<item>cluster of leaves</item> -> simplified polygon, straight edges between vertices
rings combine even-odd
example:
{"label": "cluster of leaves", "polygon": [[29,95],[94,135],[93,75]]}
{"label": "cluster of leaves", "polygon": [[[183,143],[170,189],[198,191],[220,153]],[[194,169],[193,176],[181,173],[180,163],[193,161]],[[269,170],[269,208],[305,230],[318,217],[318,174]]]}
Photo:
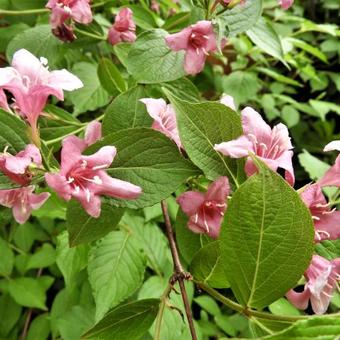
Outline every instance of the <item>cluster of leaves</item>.
{"label": "cluster of leaves", "polygon": [[[340,321],[332,316],[307,318],[282,297],[299,279],[308,265],[314,249],[314,233],[310,213],[294,190],[277,174],[258,162],[259,173],[245,181],[242,163],[223,157],[213,149],[213,144],[237,138],[242,132],[239,115],[222,104],[204,101],[202,96],[215,100],[224,92],[233,95],[238,105],[252,104],[265,114],[268,120],[282,120],[291,128],[301,164],[309,176],[301,168],[298,178],[301,183],[320,178],[329,166],[312,155],[337,135],[334,114],[340,114],[334,98],[340,89],[336,66],[340,53],[337,23],[314,23],[313,9],[296,5],[290,13],[283,13],[274,1],[246,0],[246,4],[224,12],[216,21],[220,37],[227,35],[230,42],[221,55],[210,57],[203,73],[190,80],[184,77],[183,54],[169,51],[164,41],[165,32],[175,32],[204,18],[204,1],[181,1],[181,7],[171,1],[161,1],[160,16],[151,11],[147,0],[136,3],[110,1],[92,1],[96,5],[94,22],[79,29],[77,40],[71,44],[61,43],[51,33],[47,15],[5,16],[0,19],[0,50],[4,60],[10,60],[16,50],[25,48],[37,56],[47,57],[51,68],[68,68],[83,81],[84,87],[68,95],[62,105],[50,105],[44,110],[51,115],[39,119],[44,159],[52,168],[58,165],[54,155],[66,135],[83,133],[87,121],[97,118],[103,121],[103,140],[90,147],[88,152],[92,153],[104,145],[115,145],[119,153],[107,173],[138,185],[144,189],[139,199],[128,201],[103,198],[102,213],[98,219],[91,218],[76,201],[65,203],[53,193],[45,205],[34,212],[31,220],[22,226],[14,222],[8,210],[0,209],[1,236],[0,241],[0,339],[16,339],[28,328],[27,339],[56,339],[75,340],[81,337],[92,339],[137,339],[141,337],[164,339],[191,339],[181,298],[174,290],[165,298],[173,268],[170,250],[165,236],[160,201],[166,200],[175,229],[182,261],[193,275],[195,282],[186,282],[199,339],[231,337],[263,337],[273,339],[306,337],[314,338],[321,333],[331,339],[340,332]],[[187,218],[178,208],[175,197],[189,187],[197,188],[220,176],[228,176],[233,186],[233,193],[218,242],[191,232],[186,228]],[[150,128],[152,121],[139,99],[146,97],[167,98],[175,108],[181,140],[188,157],[184,157],[169,139]],[[113,47],[102,38],[119,6],[127,6],[133,10],[139,38],[133,45],[122,43]],[[9,145],[12,153],[22,150],[29,142],[24,124],[13,116],[0,111],[0,151]],[[0,9],[19,11],[43,8],[46,1],[0,0]],[[340,257],[340,242],[326,241],[317,246],[317,251],[329,259]],[[339,9],[334,1],[324,1],[317,9],[331,19]],[[230,297],[238,301],[233,308],[241,312],[250,308],[254,313],[249,318],[230,309]],[[335,312],[340,308],[340,296],[336,294],[329,309]],[[0,176],[0,189],[9,188],[5,176]],[[168,14],[171,9],[179,11],[174,15]],[[273,317],[270,321],[263,310]]]}

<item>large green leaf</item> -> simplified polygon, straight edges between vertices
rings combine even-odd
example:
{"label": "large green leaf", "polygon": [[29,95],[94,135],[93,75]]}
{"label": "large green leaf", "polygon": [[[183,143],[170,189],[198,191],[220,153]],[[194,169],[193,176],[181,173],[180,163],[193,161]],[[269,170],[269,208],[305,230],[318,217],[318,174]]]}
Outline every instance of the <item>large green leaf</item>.
{"label": "large green leaf", "polygon": [[108,171],[111,176],[130,182],[141,187],[143,191],[142,195],[137,200],[119,200],[109,199],[115,204],[132,208],[138,208],[153,205],[168,197],[172,193],[184,182],[191,176],[199,175],[199,170],[179,153],[177,146],[165,136],[159,132],[151,129],[143,128],[136,128],[123,130],[108,135],[102,140],[89,148],[87,152],[91,153],[97,150],[102,146],[107,145],[114,145],[117,149],[117,155]]}
{"label": "large green leaf", "polygon": [[89,254],[88,271],[90,284],[91,284],[96,305],[96,320],[100,320],[109,309],[117,305],[135,292],[139,288],[143,281],[146,262],[139,245],[129,232],[121,231],[114,231],[109,234],[98,242],[91,250]]}
{"label": "large green leaf", "polygon": [[26,269],[42,268],[47,267],[55,263],[56,255],[55,249],[52,245],[48,243],[44,243],[35,253],[31,255],[27,262],[26,267]]}
{"label": "large green leaf", "polygon": [[250,0],[236,6],[230,10],[226,11],[217,18],[220,20],[221,24],[225,25],[229,36],[233,36],[237,34],[245,31],[253,27],[262,13],[262,0]]}
{"label": "large green leaf", "polygon": [[0,276],[5,276],[7,277],[11,275],[14,263],[14,254],[12,250],[9,246],[7,242],[1,238],[0,239],[0,252],[1,256],[0,265]]}
{"label": "large green leaf", "polygon": [[0,297],[0,334],[1,338],[6,339],[8,334],[11,330],[18,322],[21,315],[21,311],[22,309],[12,298],[9,294],[2,294]]}
{"label": "large green leaf", "polygon": [[91,111],[104,106],[109,102],[109,95],[106,91],[102,86],[98,77],[97,72],[97,65],[92,63],[86,62],[80,62],[75,64],[72,70],[73,73],[79,77],[82,81],[84,85],[83,87],[79,89],[68,94],[67,97],[74,105],[74,110],[76,114],[79,114],[87,111]]}
{"label": "large green leaf", "polygon": [[107,234],[115,228],[121,218],[123,213],[123,209],[114,207],[108,202],[102,202],[101,213],[98,218],[94,218],[86,213],[80,203],[72,199],[68,204],[67,211],[67,228],[69,235],[69,240],[70,246],[75,246],[84,243],[88,243],[99,239]]}
{"label": "large green leaf", "polygon": [[63,48],[63,43],[59,40],[52,34],[50,25],[39,25],[32,28],[25,30],[14,37],[8,45],[7,48],[6,53],[8,60],[11,60],[13,56],[16,51],[23,48],[28,50],[38,58],[43,57],[47,58],[50,66],[55,67],[55,66],[62,56]]}
{"label": "large green leaf", "polygon": [[307,320],[300,320],[296,322],[291,326],[287,329],[279,333],[261,338],[261,339],[270,340],[292,339],[297,340],[309,340],[307,339],[315,340],[319,339],[326,340],[332,340],[337,339],[340,332],[340,320],[339,315],[332,317],[314,317]]}
{"label": "large green leaf", "polygon": [[87,332],[83,335],[82,339],[121,340],[125,339],[132,340],[136,340],[141,338],[147,331],[156,317],[158,311],[159,299],[146,299],[119,306],[108,313],[103,319]]}
{"label": "large green leaf", "polygon": [[221,262],[221,254],[218,241],[213,242],[209,243],[200,249],[195,255],[191,263],[190,271],[194,277],[194,279],[215,288],[226,288],[230,287],[227,276],[224,270],[223,266]]}
{"label": "large green leaf", "polygon": [[310,262],[314,247],[313,241],[314,237],[314,228],[309,210],[301,200],[298,194],[286,183],[282,177],[262,165],[259,173],[252,176],[236,191],[228,204],[228,208],[222,225],[220,237],[220,246],[223,266],[233,291],[238,301],[244,306],[259,308],[263,308],[284,295],[298,281]]}
{"label": "large green leaf", "polygon": [[274,57],[278,59],[283,60],[284,56],[280,37],[279,36],[269,21],[267,21],[263,18],[260,18],[253,27],[250,28],[246,33],[255,44],[261,49],[265,52]]}
{"label": "large green leaf", "polygon": [[215,144],[234,139],[242,134],[241,120],[238,114],[226,106],[217,102],[189,103],[181,100],[166,91],[167,95],[174,107],[176,112],[180,136],[182,142],[186,151],[193,163],[199,167],[209,179],[215,179],[220,176],[228,176],[233,182],[237,183],[237,161],[225,157],[213,149]]}
{"label": "large green leaf", "polygon": [[132,46],[130,50],[126,62],[128,71],[139,83],[157,83],[171,81],[183,77],[185,73],[183,68],[184,58],[184,52],[174,52],[169,49],[165,42],[165,38],[168,33],[166,31],[159,29],[158,29],[145,32],[140,35],[137,40]]}
{"label": "large green leaf", "polygon": [[152,123],[152,119],[149,115],[146,110],[145,104],[139,101],[142,98],[148,97],[144,86],[139,85],[130,89],[126,92],[116,97],[112,103],[106,108],[103,124],[103,132],[104,136],[113,132],[116,132],[123,129],[139,127],[150,127]]}

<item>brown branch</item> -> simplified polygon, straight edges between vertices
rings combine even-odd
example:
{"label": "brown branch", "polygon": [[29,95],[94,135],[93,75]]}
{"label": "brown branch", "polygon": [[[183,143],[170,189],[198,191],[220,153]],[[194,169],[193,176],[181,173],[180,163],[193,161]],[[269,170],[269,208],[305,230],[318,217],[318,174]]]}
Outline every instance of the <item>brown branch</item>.
{"label": "brown branch", "polygon": [[162,200],[161,205],[163,214],[165,222],[167,236],[169,243],[171,251],[174,267],[174,273],[170,280],[170,283],[173,284],[178,281],[180,288],[182,298],[184,305],[187,318],[191,334],[192,340],[197,340],[197,337],[194,325],[192,313],[189,301],[184,282],[188,280],[192,279],[190,273],[185,272],[180,261],[174,234],[171,223],[166,202]]}

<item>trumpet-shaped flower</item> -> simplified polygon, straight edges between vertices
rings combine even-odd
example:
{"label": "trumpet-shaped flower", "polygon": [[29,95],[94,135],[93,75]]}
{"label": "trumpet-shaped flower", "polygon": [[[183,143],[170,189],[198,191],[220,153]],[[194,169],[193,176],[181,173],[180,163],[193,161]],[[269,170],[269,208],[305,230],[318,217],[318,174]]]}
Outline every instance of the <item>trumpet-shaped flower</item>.
{"label": "trumpet-shaped flower", "polygon": [[315,241],[318,242],[325,240],[334,240],[340,238],[340,211],[332,210],[327,202],[325,197],[322,192],[321,187],[318,183],[309,186],[302,192],[301,197],[304,202],[310,210],[314,222],[315,232]]}
{"label": "trumpet-shaped flower", "polygon": [[[242,112],[242,123],[244,134],[237,139],[215,145],[214,149],[231,158],[237,158],[248,157],[249,153],[253,153],[273,170],[275,171],[279,168],[285,169],[285,179],[293,186],[295,179],[294,172],[292,163],[293,151],[291,151],[293,147],[291,143],[287,127],[283,124],[276,125],[273,129],[262,119],[261,115],[251,108],[247,106]],[[248,176],[254,174],[257,170],[252,160],[248,158],[245,166],[245,170]]]}
{"label": "trumpet-shaped flower", "polygon": [[232,96],[228,95],[223,95],[220,100],[220,103],[224,104],[226,106],[235,111],[236,110],[235,101],[234,103],[234,98]]}
{"label": "trumpet-shaped flower", "polygon": [[47,101],[49,95],[54,95],[60,100],[64,100],[63,90],[71,91],[82,87],[83,85],[80,79],[64,69],[49,72],[47,64],[47,60],[43,58],[38,59],[27,50],[21,49],[14,54],[11,67],[0,68],[0,87],[9,91],[13,96],[15,100],[15,106],[18,111],[29,123],[35,136],[37,133],[37,124],[38,118],[42,113]]}
{"label": "trumpet-shaped flower", "polygon": [[114,45],[120,42],[133,42],[136,40],[136,36],[135,32],[136,30],[136,26],[134,22],[132,17],[133,13],[131,9],[127,8],[123,8],[117,15],[114,23],[110,29],[108,35],[108,39],[111,44]]}
{"label": "trumpet-shaped flower", "polygon": [[110,166],[116,154],[116,148],[113,146],[105,146],[101,148],[95,153],[88,156],[82,155],[83,151],[100,137],[99,130],[100,126],[91,124],[86,132],[84,140],[74,136],[66,137],[63,141],[61,155],[61,170],[57,173],[50,173],[45,175],[46,182],[50,187],[56,191],[59,196],[67,201],[74,198],[80,202],[88,214],[94,217],[99,217],[101,210],[101,202],[100,195],[106,195],[123,199],[136,199],[141,193],[141,188],[128,182],[110,177],[105,170]]}
{"label": "trumpet-shaped flower", "polygon": [[314,255],[310,265],[304,274],[307,281],[303,292],[295,292],[294,290],[290,290],[286,295],[289,301],[298,308],[303,310],[307,308],[310,299],[313,311],[317,314],[321,314],[325,313],[327,309],[338,281],[340,281],[340,258],[330,261],[318,255]]}
{"label": "trumpet-shaped flower", "polygon": [[90,0],[49,0],[47,4],[46,3],[46,8],[51,9],[50,23],[52,28],[56,28],[65,22],[66,20],[71,19],[78,23],[85,24],[89,24],[92,20],[92,14],[90,4]]}
{"label": "trumpet-shaped flower", "polygon": [[163,99],[144,98],[139,100],[144,103],[150,116],[154,119],[152,126],[152,128],[161,132],[176,143],[179,149],[182,147],[178,131],[176,118],[176,114],[171,104],[167,104]]}
{"label": "trumpet-shaped flower", "polygon": [[184,68],[187,74],[197,74],[203,70],[206,58],[209,52],[217,50],[216,41],[216,36],[214,32],[212,22],[203,20],[205,21],[199,21],[195,24],[188,27],[177,33],[169,35],[165,39],[168,46],[175,51],[185,50]]}
{"label": "trumpet-shaped flower", "polygon": [[6,190],[0,190],[0,205],[10,208],[12,208],[14,218],[20,224],[25,223],[31,214],[32,210],[37,209],[42,206],[49,196],[49,193],[33,194],[34,186],[26,186],[31,182],[32,174],[29,168],[31,166],[37,167],[41,166],[41,156],[38,148],[34,145],[27,145],[26,148],[14,156],[10,154],[6,151],[0,155],[0,171],[8,177],[9,179],[20,187]]}
{"label": "trumpet-shaped flower", "polygon": [[230,190],[229,182],[227,177],[220,177],[208,187],[207,193],[205,193],[194,191],[189,191],[184,193],[177,198],[177,201],[183,211],[189,218],[187,225],[190,230],[196,233],[205,233],[214,238],[218,237],[225,210],[226,210],[227,206],[226,200]]}

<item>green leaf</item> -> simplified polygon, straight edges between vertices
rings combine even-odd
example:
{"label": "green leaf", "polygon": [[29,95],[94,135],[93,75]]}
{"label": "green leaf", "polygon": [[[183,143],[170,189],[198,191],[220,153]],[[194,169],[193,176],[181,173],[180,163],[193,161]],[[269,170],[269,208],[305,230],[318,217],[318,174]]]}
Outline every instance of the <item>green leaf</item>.
{"label": "green leaf", "polygon": [[291,326],[285,330],[279,333],[261,338],[267,340],[276,340],[287,339],[302,340],[313,339],[332,340],[336,339],[340,332],[340,321],[339,317],[314,317],[307,320],[300,320],[296,322]]}
{"label": "green leaf", "polygon": [[6,241],[1,238],[0,239],[0,252],[1,256],[0,265],[0,276],[5,276],[7,277],[11,275],[13,269],[14,261],[14,256],[13,252]]}
{"label": "green leaf", "polygon": [[237,161],[225,157],[213,149],[215,144],[234,139],[242,134],[242,129],[239,115],[234,111],[222,104],[215,102],[207,102],[194,104],[182,101],[167,91],[166,92],[176,112],[180,136],[182,142],[186,151],[193,163],[199,167],[209,179],[215,179],[221,176],[227,176],[235,183],[237,183]]}
{"label": "green leaf", "polygon": [[[1,27],[0,34],[1,34],[0,45],[0,50],[1,52],[5,52],[8,45],[15,36],[20,33],[29,28],[28,24],[22,23],[16,23],[18,24],[13,24],[7,27]],[[0,5],[2,9],[3,7],[1,6],[1,2]]]}
{"label": "green leaf", "polygon": [[336,239],[338,240],[326,240],[320,243],[316,243],[316,251],[319,255],[324,257],[328,259],[328,260],[332,260],[340,257],[340,239]]}
{"label": "green leaf", "polygon": [[295,46],[318,58],[320,60],[324,62],[324,63],[328,63],[327,56],[319,49],[318,48],[311,45],[302,40],[294,38],[287,38],[287,40]]}
{"label": "green leaf", "polygon": [[101,213],[98,218],[94,218],[86,213],[84,209],[78,201],[72,200],[68,203],[67,214],[67,228],[69,235],[69,242],[71,247],[84,243],[88,243],[99,239],[115,229],[123,214],[123,209],[114,207],[108,202],[102,202],[101,209]]}
{"label": "green leaf", "polygon": [[280,38],[270,22],[261,17],[256,23],[256,24],[252,27],[246,32],[250,39],[261,49],[265,52],[277,59],[283,61],[284,56],[281,42]]}
{"label": "green leaf", "polygon": [[67,98],[73,103],[75,113],[78,114],[88,111],[92,111],[104,106],[108,103],[110,98],[108,94],[102,86],[98,77],[97,70],[97,65],[92,63],[86,62],[80,62],[75,64],[72,70],[73,73],[79,77],[82,81],[84,85],[83,87],[71,93],[67,94]]}
{"label": "green leaf", "polygon": [[240,304],[250,307],[259,308],[265,307],[284,295],[298,281],[310,262],[313,251],[314,228],[310,213],[308,209],[297,194],[282,177],[268,169],[265,165],[256,161],[260,167],[260,173],[252,176],[239,187],[228,204],[228,208],[222,225],[220,237],[220,247],[224,269],[228,277],[232,290]]}
{"label": "green leaf", "polygon": [[195,298],[194,299],[195,302],[206,311],[210,314],[214,316],[217,316],[221,314],[220,308],[219,307],[217,303],[214,299],[207,295],[203,295]]}
{"label": "green leaf", "polygon": [[124,339],[135,340],[140,339],[147,331],[156,317],[158,311],[159,299],[146,299],[119,306],[108,313],[103,319],[87,332],[83,335],[83,339],[120,340]]}
{"label": "green leaf", "polygon": [[97,72],[98,72],[98,76],[102,85],[107,92],[111,94],[115,94],[117,89],[120,92],[126,92],[126,86],[125,82],[120,73],[117,67],[110,59],[106,58],[102,58],[99,62]]}
{"label": "green leaf", "polygon": [[27,334],[27,340],[37,340],[35,339],[43,340],[47,340],[50,333],[50,322],[49,315],[47,314],[41,314],[33,319]]}
{"label": "green leaf", "polygon": [[63,50],[63,43],[59,40],[52,34],[50,25],[39,25],[32,28],[30,28],[16,35],[7,46],[6,55],[8,60],[11,60],[15,52],[21,49],[26,49],[38,58],[43,57],[47,58],[50,66],[54,68],[60,59],[61,59]]}
{"label": "green leaf", "polygon": [[183,100],[191,102],[199,102],[201,97],[200,93],[196,87],[189,79],[185,78],[181,78],[181,79],[161,84],[164,88],[168,90],[172,93],[177,97],[182,99]]}
{"label": "green leaf", "polygon": [[169,49],[165,42],[165,38],[168,33],[166,31],[159,29],[158,29],[145,32],[140,35],[137,40],[132,46],[129,52],[126,62],[128,72],[140,83],[157,83],[171,81],[183,77],[184,73],[183,65],[184,61],[184,52],[174,52]]}
{"label": "green leaf", "polygon": [[117,149],[117,155],[108,171],[111,176],[117,178],[130,182],[141,187],[143,192],[139,199],[132,200],[126,200],[110,199],[110,201],[117,205],[132,208],[139,208],[147,206],[151,206],[170,196],[188,177],[199,174],[199,170],[195,167],[179,153],[177,146],[165,136],[159,132],[151,129],[140,128],[122,130],[108,135],[101,141],[92,146],[88,150],[89,154],[96,151],[101,147],[105,145],[114,145]]}
{"label": "green leaf", "polygon": [[307,150],[303,150],[303,153],[300,153],[298,156],[299,161],[301,165],[309,175],[312,180],[319,180],[326,172],[330,167],[329,164],[325,163],[309,153]]}
{"label": "green leaf", "polygon": [[234,71],[230,75],[222,77],[222,86],[223,92],[232,96],[238,105],[242,103],[247,102],[257,94],[261,87],[258,78],[254,73],[250,72],[238,71]]}
{"label": "green leaf", "polygon": [[29,259],[26,266],[26,269],[42,268],[47,267],[55,263],[56,258],[56,254],[55,250],[52,245],[48,243],[44,243],[41,248],[38,249]]}
{"label": "green leaf", "polygon": [[0,128],[1,132],[0,139],[0,152],[3,152],[6,147],[8,147],[8,153],[15,154],[24,149],[27,144],[29,144],[29,140],[27,134],[27,127],[25,123],[14,115],[4,111],[0,109]]}
{"label": "green leaf", "polygon": [[46,298],[45,289],[41,283],[36,279],[25,277],[17,278],[9,281],[9,293],[18,304],[27,307],[38,308],[43,310],[47,310],[45,304]]}
{"label": "green leaf", "polygon": [[136,86],[116,97],[112,103],[107,107],[103,121],[103,135],[105,136],[113,132],[129,128],[142,127],[150,127],[152,124],[152,119],[147,112],[145,104],[139,101],[139,100],[148,96],[144,86]]}
{"label": "green leaf", "polygon": [[89,254],[88,270],[89,280],[93,290],[93,294],[96,304],[96,320],[100,320],[109,309],[117,305],[135,292],[143,282],[145,266],[145,260],[139,249],[140,248],[130,233],[123,231],[114,231],[109,234],[98,242],[91,250]]}
{"label": "green leaf", "polygon": [[227,28],[228,36],[235,36],[236,34],[244,32],[253,27],[258,20],[261,15],[262,11],[262,0],[252,0],[238,5],[231,9],[226,11],[218,17],[222,24],[228,27]]}
{"label": "green leaf", "polygon": [[281,315],[301,315],[301,314],[298,309],[291,304],[288,300],[284,298],[281,298],[279,299],[268,306],[269,309],[272,314]]}
{"label": "green leaf", "polygon": [[70,286],[76,281],[76,277],[80,271],[81,271],[86,267],[87,263],[88,254],[89,248],[85,245],[81,245],[71,248],[69,247],[68,238],[68,233],[65,231],[58,235],[57,240],[57,250],[56,262],[59,268],[63,275],[65,282],[65,286]]}
{"label": "green leaf", "polygon": [[22,308],[15,302],[9,294],[2,294],[0,297],[0,337],[4,339],[7,339],[7,335],[11,330],[17,323],[18,322],[21,315]]}
{"label": "green leaf", "polygon": [[261,73],[265,74],[270,77],[282,83],[299,87],[302,87],[303,85],[297,81],[288,77],[285,76],[271,69],[262,67],[256,67],[256,70]]}
{"label": "green leaf", "polygon": [[191,263],[190,267],[190,271],[195,279],[196,280],[215,288],[226,288],[230,287],[227,276],[224,270],[223,265],[221,262],[221,255],[218,240],[213,242],[209,243],[200,249],[195,255]]}

